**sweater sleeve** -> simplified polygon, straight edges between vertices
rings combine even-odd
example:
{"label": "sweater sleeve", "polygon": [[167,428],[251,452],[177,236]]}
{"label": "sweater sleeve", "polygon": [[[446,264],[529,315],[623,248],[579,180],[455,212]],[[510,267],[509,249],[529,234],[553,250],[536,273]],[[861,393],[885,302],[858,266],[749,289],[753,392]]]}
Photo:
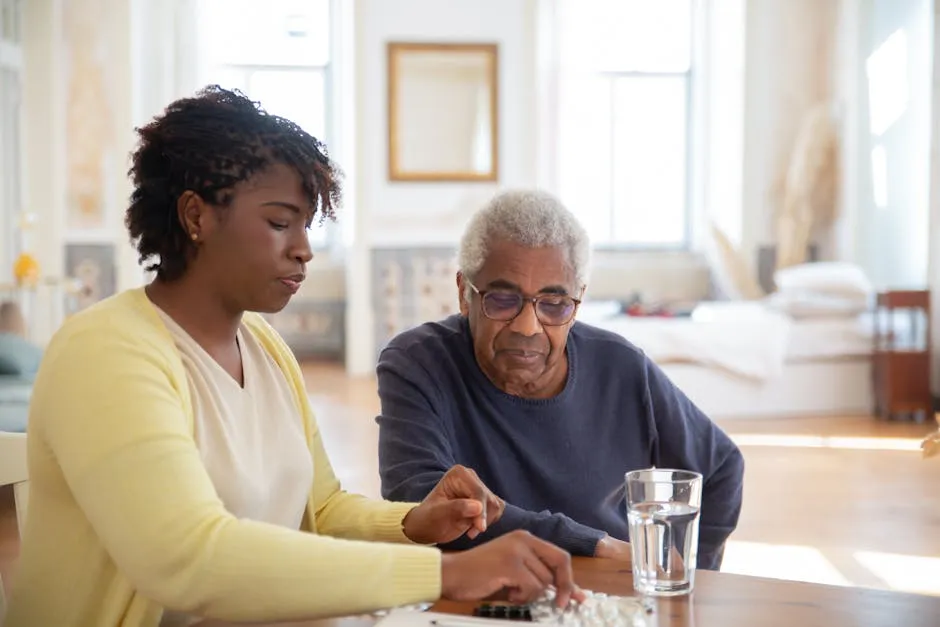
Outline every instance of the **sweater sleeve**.
{"label": "sweater sleeve", "polygon": [[[119,570],[141,593],[169,609],[233,621],[283,621],[365,612],[410,603],[436,600],[440,593],[440,552],[433,548],[400,544],[381,544],[327,537],[234,517],[224,508],[203,465],[191,433],[181,398],[186,392],[176,389],[166,355],[131,333],[97,327],[69,332],[50,347],[34,388],[30,437],[38,437],[61,469],[73,497]],[[325,496],[322,516],[326,529],[342,529],[340,499]],[[392,508],[383,515],[363,516],[348,536],[367,536],[362,527],[377,522],[389,525],[401,512]],[[325,468],[322,447],[316,450],[318,471]],[[335,493],[331,479],[320,480],[326,492]],[[374,536],[382,539],[395,534],[381,529]]]}
{"label": "sweater sleeve", "polygon": [[647,358],[648,409],[655,424],[654,463],[659,467],[688,469],[701,473],[703,477],[702,503],[700,516],[698,568],[718,571],[722,561],[725,542],[737,525],[742,505],[743,489],[744,459],[739,449],[723,431],[691,402],[668,378],[659,367]]}
{"label": "sweater sleeve", "polygon": [[[377,369],[378,387],[382,411],[377,420],[379,427],[379,469],[383,497],[397,501],[420,501],[429,494],[448,469],[456,464],[451,438],[453,433],[448,429],[436,386],[426,369],[398,348],[386,348],[381,355]],[[455,550],[466,549],[513,530],[523,529],[576,555],[593,556],[598,542],[606,533],[581,524],[563,514],[546,511],[530,511],[507,503],[502,518],[473,540],[463,537],[440,548]]]}

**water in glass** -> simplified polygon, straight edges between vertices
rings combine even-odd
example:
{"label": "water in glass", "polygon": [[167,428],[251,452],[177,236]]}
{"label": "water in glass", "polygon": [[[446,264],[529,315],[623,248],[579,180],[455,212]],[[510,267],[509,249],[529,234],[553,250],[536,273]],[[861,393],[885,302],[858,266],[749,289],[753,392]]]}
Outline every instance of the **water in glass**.
{"label": "water in glass", "polygon": [[646,471],[636,471],[627,475],[627,511],[632,552],[634,585],[637,592],[657,596],[669,596],[689,593],[693,590],[697,556],[701,486],[701,476],[695,473],[657,469]]}

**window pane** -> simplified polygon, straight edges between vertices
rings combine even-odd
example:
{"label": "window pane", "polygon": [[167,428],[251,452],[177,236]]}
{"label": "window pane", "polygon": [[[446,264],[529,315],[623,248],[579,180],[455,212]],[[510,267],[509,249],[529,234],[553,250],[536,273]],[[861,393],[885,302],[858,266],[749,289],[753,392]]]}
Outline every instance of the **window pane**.
{"label": "window pane", "polygon": [[330,0],[203,0],[202,19],[209,40],[208,49],[212,58],[212,64],[301,65],[326,65],[329,61],[330,39]]}
{"label": "window pane", "polygon": [[654,245],[682,244],[686,241],[687,200],[687,81],[681,77],[629,77],[617,79],[614,86],[613,161],[614,214],[613,235],[618,241]]}
{"label": "window pane", "polygon": [[558,174],[557,189],[560,198],[584,225],[594,244],[610,243],[611,238],[611,163],[610,159],[611,149],[611,80],[603,77],[576,76],[566,79],[559,100]]}
{"label": "window pane", "polygon": [[1,254],[0,267],[7,273],[18,250],[16,234],[16,224],[22,210],[21,203],[21,180],[20,93],[20,77],[16,71],[0,68],[0,138],[5,139],[0,144],[0,208],[0,249]]}
{"label": "window pane", "polygon": [[23,0],[11,0],[12,4],[12,39],[13,43],[18,45],[22,43],[23,13]]}
{"label": "window pane", "polygon": [[12,0],[0,0],[0,41],[11,43],[15,42],[14,23],[14,8]]}
{"label": "window pane", "polygon": [[595,71],[686,72],[691,65],[692,11],[691,0],[562,0],[559,12],[561,65]]}
{"label": "window pane", "polygon": [[241,68],[229,68],[224,67],[220,68],[216,68],[212,73],[209,79],[210,83],[215,83],[223,88],[231,90],[238,90],[248,95],[248,81],[249,71]]}
{"label": "window pane", "polygon": [[270,113],[290,119],[312,135],[326,143],[326,102],[324,73],[318,70],[257,70],[250,73],[246,95],[257,101]]}

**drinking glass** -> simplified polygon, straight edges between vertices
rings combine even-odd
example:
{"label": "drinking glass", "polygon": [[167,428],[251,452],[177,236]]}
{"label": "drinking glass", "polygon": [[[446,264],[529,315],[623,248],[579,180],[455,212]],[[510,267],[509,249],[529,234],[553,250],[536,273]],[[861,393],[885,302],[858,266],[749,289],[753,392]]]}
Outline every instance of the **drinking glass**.
{"label": "drinking glass", "polygon": [[632,567],[635,590],[641,594],[653,596],[674,596],[692,593],[696,567],[702,484],[702,474],[693,471],[659,468],[630,471],[625,476],[630,543],[632,550]]}

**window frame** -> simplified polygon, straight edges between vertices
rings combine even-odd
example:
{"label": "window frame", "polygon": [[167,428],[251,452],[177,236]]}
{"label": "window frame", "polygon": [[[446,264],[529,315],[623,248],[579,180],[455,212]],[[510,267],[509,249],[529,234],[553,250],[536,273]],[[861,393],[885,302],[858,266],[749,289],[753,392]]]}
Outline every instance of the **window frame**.
{"label": "window frame", "polygon": [[[687,0],[690,8],[690,60],[688,68],[682,71],[610,70],[582,71],[581,76],[606,79],[610,92],[609,108],[611,124],[606,156],[614,169],[615,142],[613,129],[617,123],[615,82],[622,79],[639,78],[681,78],[685,88],[685,198],[683,214],[683,236],[679,243],[655,243],[624,240],[620,241],[592,242],[592,250],[599,252],[689,252],[695,248],[696,223],[697,213],[700,203],[697,194],[697,178],[702,165],[698,157],[700,150],[700,116],[696,115],[696,109],[701,103],[699,84],[703,58],[699,53],[702,35],[700,26],[702,8],[698,0]],[[557,178],[562,167],[561,152],[558,148],[564,122],[560,109],[555,106],[553,132],[552,178]],[[558,101],[560,91],[566,88],[565,74],[570,71],[563,69],[559,61],[560,49],[553,51],[556,76],[554,83],[554,100]],[[610,232],[614,233],[616,216],[613,174],[608,182],[611,198],[607,213]],[[556,10],[552,27],[560,34],[565,30]],[[559,36],[551,37],[557,46]]]}
{"label": "window frame", "polygon": [[[23,97],[24,57],[22,44],[23,24],[23,0],[0,0],[0,69],[4,73],[0,80],[12,79],[14,89],[10,92],[0,90],[0,140],[0,185],[0,252],[0,266],[11,272],[16,256],[22,251],[19,239],[19,225],[24,209],[24,188]],[[12,29],[13,39],[6,39],[8,25],[4,17],[13,17]]]}

